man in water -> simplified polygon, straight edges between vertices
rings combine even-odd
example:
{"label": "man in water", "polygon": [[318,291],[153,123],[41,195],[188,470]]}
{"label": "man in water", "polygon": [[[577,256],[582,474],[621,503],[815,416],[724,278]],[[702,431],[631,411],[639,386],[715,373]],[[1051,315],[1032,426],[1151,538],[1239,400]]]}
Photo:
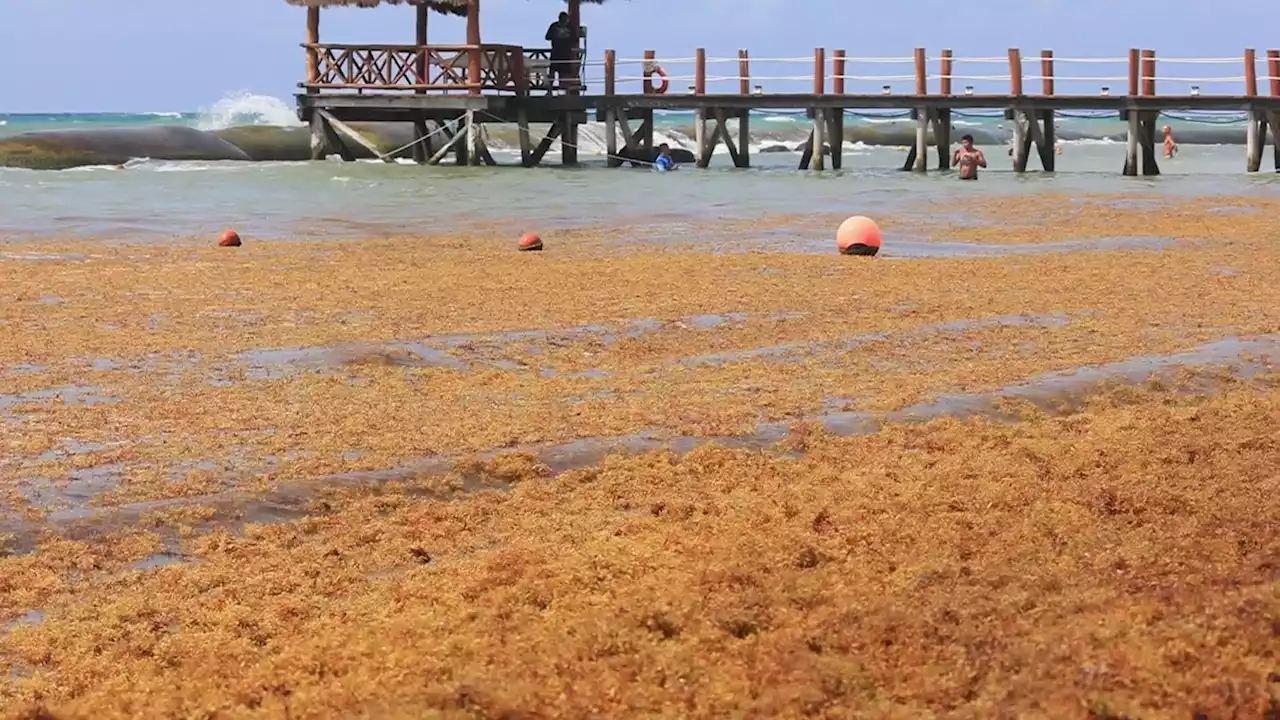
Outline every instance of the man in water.
{"label": "man in water", "polygon": [[1178,151],[1178,146],[1174,140],[1171,127],[1168,124],[1162,127],[1163,135],[1163,149],[1165,158],[1172,159]]}
{"label": "man in water", "polygon": [[978,176],[978,168],[987,168],[987,162],[982,151],[974,147],[974,141],[971,135],[965,134],[961,140],[961,147],[956,150],[953,155],[952,163],[959,171],[961,180],[976,180]]}
{"label": "man in water", "polygon": [[[573,30],[568,12],[560,12],[557,21],[549,26],[545,38],[551,44],[549,81],[555,79],[562,90],[566,87],[566,80],[575,79],[574,66],[575,43]],[[550,84],[548,88],[556,86]]]}
{"label": "man in water", "polygon": [[669,145],[664,143],[659,146],[659,153],[655,160],[654,165],[655,171],[664,172],[677,169],[670,151]]}

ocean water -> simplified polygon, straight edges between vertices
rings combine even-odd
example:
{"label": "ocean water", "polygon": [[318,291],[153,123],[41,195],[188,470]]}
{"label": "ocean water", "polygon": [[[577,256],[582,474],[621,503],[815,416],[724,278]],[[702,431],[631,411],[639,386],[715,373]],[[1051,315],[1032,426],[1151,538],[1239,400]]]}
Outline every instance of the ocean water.
{"label": "ocean water", "polygon": [[[124,167],[87,167],[53,172],[0,168],[0,238],[169,238],[213,234],[230,225],[257,238],[348,237],[429,232],[461,223],[504,221],[540,228],[618,223],[665,224],[729,217],[740,219],[777,213],[835,212],[868,213],[936,197],[962,205],[982,202],[985,197],[1048,189],[1084,192],[1273,195],[1280,191],[1280,177],[1271,171],[1269,148],[1262,173],[1245,173],[1243,117],[1218,113],[1174,113],[1165,118],[1182,146],[1176,159],[1161,162],[1162,177],[1123,178],[1124,127],[1116,117],[1095,113],[1064,114],[1056,120],[1062,149],[1056,173],[1015,174],[1006,151],[1010,131],[1000,111],[978,111],[953,117],[957,135],[967,130],[987,139],[990,168],[978,183],[957,183],[955,173],[901,173],[906,147],[855,142],[845,144],[843,171],[800,172],[795,148],[809,133],[803,112],[760,113],[752,120],[752,169],[734,170],[722,147],[709,169],[662,174],[635,168],[606,169],[602,127],[590,124],[579,133],[581,167],[558,168],[554,149],[543,167],[461,168],[339,161],[254,163],[133,160]],[[31,131],[151,126],[177,124],[208,130],[238,125],[298,125],[290,100],[234,94],[203,111],[124,114],[0,115],[0,137]],[[850,113],[846,120],[851,133],[863,138],[910,123],[905,113]],[[658,141],[691,148],[691,115],[675,112],[658,117]],[[501,129],[494,128],[489,143],[499,163],[519,164]]]}

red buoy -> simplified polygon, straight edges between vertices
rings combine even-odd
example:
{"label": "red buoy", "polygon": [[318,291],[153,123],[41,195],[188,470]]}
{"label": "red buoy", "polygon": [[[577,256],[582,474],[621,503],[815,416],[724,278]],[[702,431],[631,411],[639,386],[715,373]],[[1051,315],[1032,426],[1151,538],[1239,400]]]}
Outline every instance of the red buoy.
{"label": "red buoy", "polygon": [[221,247],[238,247],[242,245],[241,239],[237,232],[233,230],[228,230],[221,234],[218,244]]}
{"label": "red buoy", "polygon": [[851,255],[874,256],[880,249],[882,240],[881,231],[877,224],[869,218],[862,216],[854,216],[845,220],[840,226],[837,232],[837,247],[842,254]]}
{"label": "red buoy", "polygon": [[526,233],[520,238],[519,245],[519,251],[539,251],[543,250],[543,244],[539,236],[535,233]]}

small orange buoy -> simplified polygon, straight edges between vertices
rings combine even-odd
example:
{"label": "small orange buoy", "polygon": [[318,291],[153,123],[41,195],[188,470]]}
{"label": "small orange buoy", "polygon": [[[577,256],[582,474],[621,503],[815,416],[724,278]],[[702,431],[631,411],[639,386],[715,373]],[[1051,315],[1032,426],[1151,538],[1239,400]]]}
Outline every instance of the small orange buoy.
{"label": "small orange buoy", "polygon": [[519,251],[539,251],[543,250],[543,244],[539,236],[535,233],[526,233],[520,238],[519,245]]}
{"label": "small orange buoy", "polygon": [[837,245],[840,252],[846,255],[875,256],[881,247],[881,231],[877,224],[869,218],[862,216],[854,216],[845,220],[839,227],[837,233]]}
{"label": "small orange buoy", "polygon": [[237,232],[233,230],[226,230],[221,236],[218,243],[219,247],[238,247],[242,245],[241,239]]}

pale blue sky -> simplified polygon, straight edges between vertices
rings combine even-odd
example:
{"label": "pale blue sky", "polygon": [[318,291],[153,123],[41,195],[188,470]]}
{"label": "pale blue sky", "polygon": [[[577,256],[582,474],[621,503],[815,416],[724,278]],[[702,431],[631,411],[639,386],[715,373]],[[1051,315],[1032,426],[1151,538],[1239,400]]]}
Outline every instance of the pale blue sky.
{"label": "pale blue sky", "polygon": [[[807,55],[817,46],[841,47],[856,56],[904,56],[915,46],[928,47],[931,55],[948,45],[960,56],[1001,56],[1011,45],[1033,54],[1048,46],[1060,56],[1123,56],[1130,46],[1153,47],[1163,57],[1238,57],[1246,45],[1262,50],[1280,42],[1256,4],[1242,0],[1169,0],[1158,4],[1133,0],[987,0],[967,3],[950,0],[611,0],[606,5],[583,7],[592,58],[611,46],[623,56],[637,56],[648,46],[667,56],[687,57],[700,44],[713,56],[734,54],[739,47],[749,48],[755,57]],[[277,0],[0,0],[0,112],[193,110],[211,105],[229,92],[246,91],[289,98],[305,69],[302,49],[306,11]],[[322,40],[338,42],[411,42],[413,33],[413,11],[399,6],[368,10],[325,10],[322,21]],[[562,5],[558,0],[484,0],[483,39],[535,46]],[[431,40],[438,42],[463,42],[464,21],[432,15]],[[1178,66],[1176,73],[1198,77],[1242,75],[1241,65]],[[1082,75],[1123,74],[1123,68],[1074,65],[1069,72]],[[1005,69],[992,65],[957,68],[956,73],[997,74]],[[803,65],[758,70],[777,75],[809,72]],[[860,68],[866,74],[909,73],[911,68]]]}

